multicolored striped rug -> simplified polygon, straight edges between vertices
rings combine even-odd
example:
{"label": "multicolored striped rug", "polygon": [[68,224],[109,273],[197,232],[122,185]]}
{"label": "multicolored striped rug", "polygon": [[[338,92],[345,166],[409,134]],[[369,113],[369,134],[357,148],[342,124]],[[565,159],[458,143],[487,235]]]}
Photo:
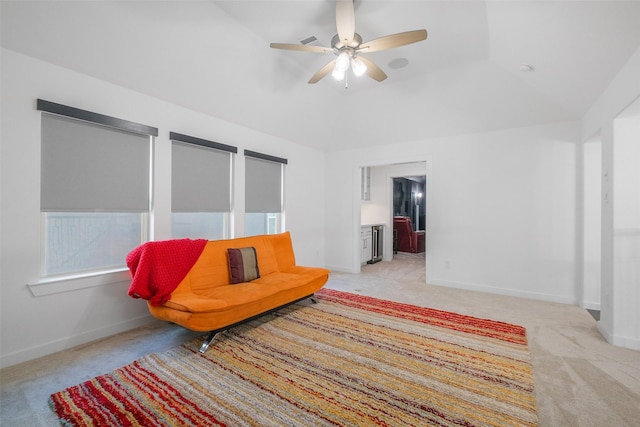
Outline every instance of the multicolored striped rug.
{"label": "multicolored striped rug", "polygon": [[317,294],[318,305],[307,300],[221,334],[205,354],[198,353],[201,338],[160,354],[151,354],[115,371],[54,394],[50,398],[50,405],[65,426],[334,426],[338,425],[387,426],[537,426],[533,379],[525,329],[518,326],[325,289]]}

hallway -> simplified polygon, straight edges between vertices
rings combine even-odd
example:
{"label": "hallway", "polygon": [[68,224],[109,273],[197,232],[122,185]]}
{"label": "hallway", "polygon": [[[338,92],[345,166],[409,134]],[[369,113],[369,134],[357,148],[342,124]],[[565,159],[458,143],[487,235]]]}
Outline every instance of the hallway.
{"label": "hallway", "polygon": [[366,264],[361,267],[361,275],[370,276],[375,276],[383,278],[392,278],[395,280],[400,280],[415,281],[425,283],[426,278],[425,252],[419,253],[399,252],[393,255],[393,261],[387,262],[380,262],[372,264]]}

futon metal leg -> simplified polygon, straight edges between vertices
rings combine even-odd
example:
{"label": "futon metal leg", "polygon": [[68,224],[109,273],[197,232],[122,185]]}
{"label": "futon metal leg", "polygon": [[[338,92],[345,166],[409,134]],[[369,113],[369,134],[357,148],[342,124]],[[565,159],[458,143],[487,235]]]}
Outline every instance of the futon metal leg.
{"label": "futon metal leg", "polygon": [[199,350],[200,353],[205,353],[212,342],[218,334],[223,332],[229,329],[244,323],[248,322],[264,315],[264,314],[276,311],[283,307],[299,302],[307,298],[311,300],[313,304],[318,304],[318,301],[314,298],[314,294],[311,294],[291,302],[267,311],[268,312],[262,313],[244,320],[225,327],[217,330],[211,331],[208,336],[202,344]]}
{"label": "futon metal leg", "polygon": [[212,331],[202,344],[199,350],[199,352],[204,354],[207,350],[211,343],[219,333],[223,332],[221,331]]}

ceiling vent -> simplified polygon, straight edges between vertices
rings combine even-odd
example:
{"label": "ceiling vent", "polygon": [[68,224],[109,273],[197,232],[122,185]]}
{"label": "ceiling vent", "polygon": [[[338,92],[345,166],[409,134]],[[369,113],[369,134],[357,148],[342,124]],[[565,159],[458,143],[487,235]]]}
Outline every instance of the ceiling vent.
{"label": "ceiling vent", "polygon": [[299,42],[303,45],[308,45],[318,41],[316,37],[315,36],[311,36],[309,37],[304,39]]}

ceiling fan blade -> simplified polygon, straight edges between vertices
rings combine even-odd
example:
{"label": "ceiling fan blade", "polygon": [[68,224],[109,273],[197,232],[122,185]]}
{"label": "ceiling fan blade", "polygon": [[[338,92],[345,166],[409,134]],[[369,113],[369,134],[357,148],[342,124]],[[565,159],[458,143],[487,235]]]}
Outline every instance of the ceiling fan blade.
{"label": "ceiling fan blade", "polygon": [[367,67],[365,71],[366,74],[373,79],[380,82],[386,79],[387,77],[383,70],[378,67],[375,63],[363,56],[358,56],[357,58],[364,62]]}
{"label": "ceiling fan blade", "polygon": [[332,72],[335,66],[336,60],[337,59],[334,59],[323,67],[315,74],[314,74],[308,82],[309,84],[313,84],[316,83],[323,78],[328,74]]}
{"label": "ceiling fan blade", "polygon": [[280,43],[270,43],[270,48],[278,49],[300,51],[318,53],[332,53],[334,49],[330,48],[317,46],[296,44]]}
{"label": "ceiling fan blade", "polygon": [[378,38],[362,44],[356,49],[360,52],[366,52],[366,53],[384,50],[393,48],[421,41],[427,39],[427,31],[423,29],[421,30],[417,30],[394,34]]}
{"label": "ceiling fan blade", "polygon": [[353,42],[355,30],[355,16],[353,0],[336,0],[336,25],[338,34],[341,42],[346,46],[350,46]]}

